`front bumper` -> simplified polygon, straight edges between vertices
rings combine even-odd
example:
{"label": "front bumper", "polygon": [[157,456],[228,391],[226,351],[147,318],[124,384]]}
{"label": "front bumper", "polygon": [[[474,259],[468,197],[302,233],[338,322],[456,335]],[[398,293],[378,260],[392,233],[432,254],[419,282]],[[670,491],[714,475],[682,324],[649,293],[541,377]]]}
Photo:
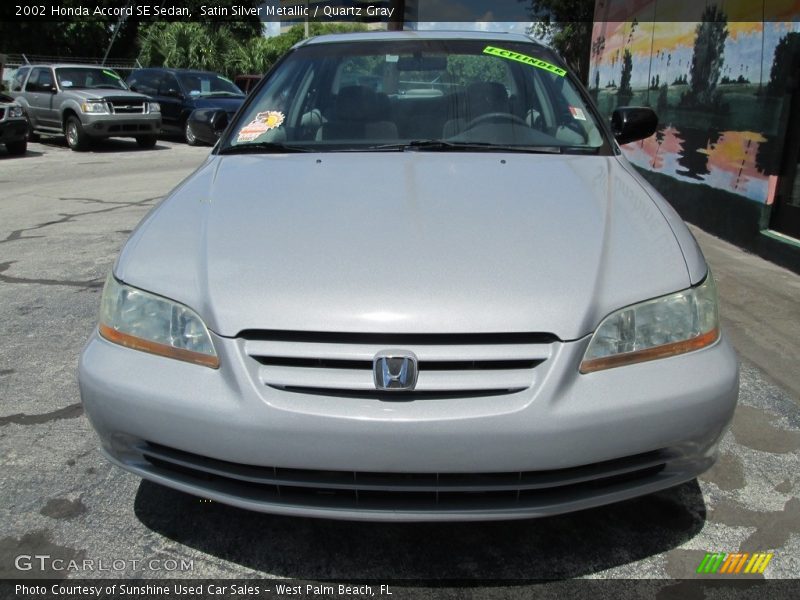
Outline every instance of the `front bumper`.
{"label": "front bumper", "polygon": [[116,137],[126,137],[146,135],[156,135],[160,133],[161,125],[161,113],[153,113],[124,117],[105,114],[82,114],[81,119],[84,130],[87,135],[97,138]]}
{"label": "front bumper", "polygon": [[139,476],[186,492],[244,508],[281,514],[351,519],[402,520],[474,520],[528,518],[578,510],[646,494],[691,480],[713,464],[719,440],[733,416],[738,393],[738,372],[735,354],[724,338],[711,347],[689,354],[580,376],[576,371],[589,339],[552,345],[550,358],[537,367],[531,387],[502,395],[428,398],[409,402],[317,394],[271,388],[259,380],[258,367],[238,340],[213,337],[223,367],[213,370],[128,349],[109,343],[95,332],[80,357],[79,382],[85,410],[101,439],[104,453],[112,462]]}
{"label": "front bumper", "polygon": [[14,118],[15,119],[0,121],[0,144],[21,141],[26,139],[28,127],[26,120]]}

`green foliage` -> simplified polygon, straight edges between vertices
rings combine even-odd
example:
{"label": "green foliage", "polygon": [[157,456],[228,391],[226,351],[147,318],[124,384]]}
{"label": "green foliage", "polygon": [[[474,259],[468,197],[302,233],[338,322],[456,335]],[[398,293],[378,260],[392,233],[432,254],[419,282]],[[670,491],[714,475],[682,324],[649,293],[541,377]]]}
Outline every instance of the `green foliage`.
{"label": "green foliage", "polygon": [[[103,58],[116,28],[120,23],[118,17],[93,17],[89,19],[79,19],[59,21],[44,21],[40,19],[0,21],[0,52],[62,57],[66,59],[74,57]],[[171,24],[160,21],[150,23],[131,18],[123,21],[109,56],[113,58],[136,58],[138,51],[137,46],[142,37],[147,37],[151,28],[157,28]],[[239,42],[261,34],[261,23],[258,17],[250,17],[243,20],[240,16],[237,21],[228,22],[218,19],[201,24],[205,29],[220,29]],[[260,0],[216,0],[214,6],[242,6],[254,7],[260,4]],[[208,5],[208,0],[184,0],[180,4],[190,9],[193,15],[199,15],[201,5]],[[57,4],[64,8],[93,7],[82,0],[60,0]]]}
{"label": "green foliage", "polygon": [[[107,49],[117,23],[117,18],[99,18],[88,20],[61,21],[34,21],[0,20],[0,53],[23,53],[27,55],[60,56],[65,58],[74,57],[102,57]],[[130,19],[124,23],[114,44],[111,56],[119,58],[133,58],[136,52],[135,44],[139,23]],[[82,2],[65,0],[59,3],[64,7],[80,6]]]}
{"label": "green foliage", "polygon": [[464,86],[476,81],[488,81],[505,82],[507,75],[505,65],[498,59],[493,57],[454,55],[448,57],[447,68],[449,80],[453,83]]}
{"label": "green foliage", "polygon": [[[211,30],[221,30],[239,42],[244,42],[253,37],[261,35],[262,25],[258,16],[250,15],[246,17],[232,17],[233,20],[229,20],[225,17],[208,18],[202,25]],[[255,8],[261,4],[263,0],[215,0],[212,4],[206,0],[182,0],[179,4],[188,8],[194,17],[198,17],[201,13],[201,7],[211,5],[215,8],[231,8],[235,6],[242,6],[248,8]],[[144,28],[164,23],[161,21],[156,21],[150,25],[145,25]]]}
{"label": "green foliage", "polygon": [[155,65],[176,68],[194,68],[222,72],[226,72],[226,59],[236,46],[237,42],[226,28],[214,28],[200,22],[158,22],[149,27],[141,42],[140,63],[147,65]]}
{"label": "green foliage", "polygon": [[[277,60],[304,37],[304,26],[296,25],[284,34],[270,38],[265,38],[258,35],[241,40],[225,25],[194,22],[160,22],[150,25],[142,38],[139,59],[143,65],[212,70],[230,76],[244,73],[265,74]],[[365,25],[339,25],[311,23],[310,34],[315,35],[366,30]]]}
{"label": "green foliage", "polygon": [[528,3],[532,21],[537,21],[529,32],[537,37],[546,40],[561,56],[584,83],[588,83],[591,48],[591,35],[595,4],[594,0],[519,0]]}

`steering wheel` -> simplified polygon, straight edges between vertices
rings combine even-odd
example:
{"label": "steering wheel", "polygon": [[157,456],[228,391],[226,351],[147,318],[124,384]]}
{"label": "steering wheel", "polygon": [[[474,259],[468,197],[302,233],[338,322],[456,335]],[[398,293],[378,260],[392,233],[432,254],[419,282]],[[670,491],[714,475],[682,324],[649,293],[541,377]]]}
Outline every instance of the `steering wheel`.
{"label": "steering wheel", "polygon": [[465,130],[471,129],[484,122],[495,120],[503,120],[528,127],[528,125],[526,121],[520,117],[511,113],[501,112],[490,112],[473,119],[465,125]]}

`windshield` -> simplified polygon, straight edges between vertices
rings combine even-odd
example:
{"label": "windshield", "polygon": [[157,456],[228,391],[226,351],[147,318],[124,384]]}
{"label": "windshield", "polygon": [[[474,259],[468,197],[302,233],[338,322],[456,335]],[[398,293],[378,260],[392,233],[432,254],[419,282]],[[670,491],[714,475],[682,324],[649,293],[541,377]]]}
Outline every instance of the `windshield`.
{"label": "windshield", "polygon": [[244,94],[233,82],[219,75],[211,73],[180,73],[178,77],[185,93],[190,96],[243,96]]}
{"label": "windshield", "polygon": [[128,89],[126,85],[118,74],[111,69],[99,68],[67,67],[55,68],[57,82],[62,89],[71,88],[94,89],[119,89],[124,90]]}
{"label": "windshield", "polygon": [[548,61],[546,51],[536,44],[453,40],[406,40],[400,41],[365,41],[311,45],[298,48],[281,63],[234,123],[219,150],[223,153],[278,150],[320,151],[333,150],[491,150],[597,153],[605,141],[594,116],[567,72]]}

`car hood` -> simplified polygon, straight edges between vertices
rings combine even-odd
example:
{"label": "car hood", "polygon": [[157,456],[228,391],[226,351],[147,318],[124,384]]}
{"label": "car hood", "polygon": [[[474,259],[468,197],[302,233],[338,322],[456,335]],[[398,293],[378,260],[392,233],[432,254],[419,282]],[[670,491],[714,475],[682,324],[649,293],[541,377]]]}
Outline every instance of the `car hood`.
{"label": "car hood", "polygon": [[680,245],[658,206],[625,167],[624,160],[611,157],[477,153],[380,152],[307,154],[212,156],[143,221],[126,244],[114,270],[117,277],[128,284],[178,300],[197,311],[214,332],[231,337],[246,329],[397,333],[545,332],[575,340],[593,331],[604,316],[622,306],[689,287],[691,281]]}
{"label": "car hood", "polygon": [[80,100],[103,99],[122,99],[138,100],[149,99],[146,95],[136,92],[120,89],[91,89],[67,88],[62,91],[75,97]]}
{"label": "car hood", "polygon": [[235,112],[241,105],[244,101],[244,96],[240,97],[226,97],[204,98],[203,97],[195,98],[192,105],[197,109],[205,109],[209,108],[225,110],[227,112]]}

